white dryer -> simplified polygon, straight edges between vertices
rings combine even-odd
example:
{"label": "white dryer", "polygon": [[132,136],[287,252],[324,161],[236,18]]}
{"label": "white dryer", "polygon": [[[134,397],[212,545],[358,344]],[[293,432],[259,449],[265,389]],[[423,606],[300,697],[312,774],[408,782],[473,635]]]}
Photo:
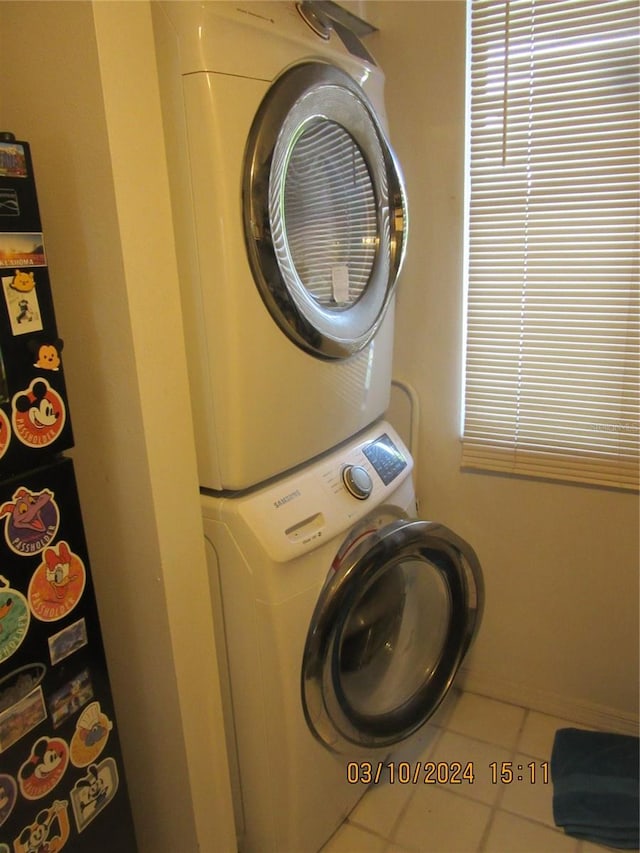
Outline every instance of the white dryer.
{"label": "white dryer", "polygon": [[406,247],[407,215],[402,178],[387,137],[383,97],[384,76],[356,38],[344,28],[317,17],[312,3],[257,2],[152,3],[162,95],[201,486],[217,490],[240,490],[270,478],[316,456],[361,430],[385,411],[389,400],[393,335],[394,288]]}
{"label": "white dryer", "polygon": [[467,544],[442,525],[416,520],[411,456],[389,424],[380,422],[310,465],[245,495],[229,497],[203,495],[202,503],[212,595],[221,631],[219,648],[227,649],[223,660],[226,734],[232,765],[237,831],[242,853],[314,853],[329,838],[365,790],[351,760],[383,760],[418,731],[444,698],[478,627],[483,601],[481,571],[475,554]]}

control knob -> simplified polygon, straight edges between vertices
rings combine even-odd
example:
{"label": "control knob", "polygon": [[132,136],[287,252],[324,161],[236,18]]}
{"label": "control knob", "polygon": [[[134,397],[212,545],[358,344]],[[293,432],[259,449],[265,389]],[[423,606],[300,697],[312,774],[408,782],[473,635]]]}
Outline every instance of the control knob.
{"label": "control knob", "polygon": [[354,497],[360,500],[366,500],[370,495],[373,488],[373,483],[371,477],[364,467],[356,465],[346,465],[342,470],[342,476],[343,482],[348,492]]}

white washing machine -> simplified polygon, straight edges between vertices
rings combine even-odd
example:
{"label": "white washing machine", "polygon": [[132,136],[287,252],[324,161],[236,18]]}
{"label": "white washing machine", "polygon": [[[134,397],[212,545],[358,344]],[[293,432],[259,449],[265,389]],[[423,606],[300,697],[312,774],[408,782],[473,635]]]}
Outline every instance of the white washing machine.
{"label": "white washing machine", "polygon": [[407,215],[402,178],[387,138],[383,96],[384,76],[359,42],[345,27],[324,18],[312,3],[159,2],[152,4],[161,85],[201,486],[217,490],[242,490],[315,457],[364,428],[387,409],[391,378],[394,288],[405,250]]}
{"label": "white washing machine", "polygon": [[203,495],[202,504],[212,593],[226,655],[223,661],[226,731],[231,759],[237,831],[242,853],[313,853],[331,836],[365,790],[349,761],[371,758],[383,760],[415,734],[442,701],[478,627],[483,601],[480,565],[471,547],[442,525],[416,520],[410,454],[390,424],[380,422],[310,465],[245,495],[229,497]]}

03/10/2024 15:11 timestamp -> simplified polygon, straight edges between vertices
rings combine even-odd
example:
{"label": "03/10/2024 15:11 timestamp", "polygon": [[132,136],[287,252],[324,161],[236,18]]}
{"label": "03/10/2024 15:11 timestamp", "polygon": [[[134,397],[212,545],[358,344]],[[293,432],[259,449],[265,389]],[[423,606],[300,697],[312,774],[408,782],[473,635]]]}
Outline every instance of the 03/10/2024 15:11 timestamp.
{"label": "03/10/2024 15:11 timestamp", "polygon": [[434,784],[445,785],[472,784],[477,781],[489,779],[492,784],[511,784],[515,783],[536,784],[549,784],[549,761],[532,761],[522,764],[510,761],[492,762],[487,765],[480,766],[473,762],[435,762],[427,761],[405,762],[373,762],[362,761],[347,763],[347,780],[349,784],[377,784],[385,782],[391,784]]}

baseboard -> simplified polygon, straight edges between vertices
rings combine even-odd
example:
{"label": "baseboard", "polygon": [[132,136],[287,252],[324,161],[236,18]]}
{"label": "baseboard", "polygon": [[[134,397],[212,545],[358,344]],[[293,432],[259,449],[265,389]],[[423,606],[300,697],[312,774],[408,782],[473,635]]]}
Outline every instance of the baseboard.
{"label": "baseboard", "polygon": [[626,734],[638,735],[640,721],[638,716],[612,708],[578,700],[558,694],[530,687],[524,684],[507,681],[462,667],[456,685],[464,690],[508,703],[533,709],[542,713],[579,723],[590,728]]}

